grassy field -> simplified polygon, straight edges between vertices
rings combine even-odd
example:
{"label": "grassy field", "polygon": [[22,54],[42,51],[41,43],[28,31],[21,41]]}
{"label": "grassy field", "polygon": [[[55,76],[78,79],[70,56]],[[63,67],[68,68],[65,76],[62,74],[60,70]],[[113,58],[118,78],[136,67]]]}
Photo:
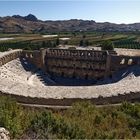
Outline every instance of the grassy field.
{"label": "grassy field", "polygon": [[[9,49],[7,48],[17,49],[17,48],[33,50],[39,49],[43,47],[57,47],[58,45],[58,41],[59,39],[59,44],[68,45],[75,45],[77,46],[82,45],[79,43],[82,43],[83,46],[98,46],[104,42],[105,40],[109,40],[113,42],[115,47],[115,48],[140,49],[140,45],[139,40],[140,40],[140,36],[139,34],[125,33],[111,33],[95,32],[91,32],[85,33],[87,32],[82,33],[62,33],[56,34],[59,36],[53,37],[43,37],[43,35],[41,34],[0,34],[0,38],[10,38],[12,37],[14,39],[10,40],[0,41],[0,51],[5,51]],[[69,40],[61,40],[58,38],[69,38]]]}

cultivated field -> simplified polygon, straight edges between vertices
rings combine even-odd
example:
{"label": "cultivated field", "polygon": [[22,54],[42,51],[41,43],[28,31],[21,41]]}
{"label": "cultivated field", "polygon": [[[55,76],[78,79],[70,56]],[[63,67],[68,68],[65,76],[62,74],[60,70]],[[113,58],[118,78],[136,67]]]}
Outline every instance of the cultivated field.
{"label": "cultivated field", "polygon": [[106,40],[108,40],[112,41],[116,49],[117,48],[136,49],[140,49],[140,45],[139,40],[140,40],[140,36],[139,34],[129,33],[119,33],[99,32],[90,32],[92,33],[86,32],[78,32],[73,33],[67,32],[69,33],[56,33],[49,35],[51,34],[0,34],[0,51],[4,51],[8,50],[8,48],[16,49],[20,48],[21,49],[31,49],[33,50],[47,47],[58,47],[60,44],[64,46],[67,45],[82,46],[86,48],[86,47],[91,46],[97,47],[101,45],[100,44]]}

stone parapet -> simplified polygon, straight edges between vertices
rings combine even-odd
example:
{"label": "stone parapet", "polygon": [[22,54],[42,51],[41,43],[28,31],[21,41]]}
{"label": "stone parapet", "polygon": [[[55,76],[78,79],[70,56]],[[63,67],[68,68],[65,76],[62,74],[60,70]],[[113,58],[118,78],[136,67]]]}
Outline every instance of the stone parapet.
{"label": "stone parapet", "polygon": [[20,49],[16,49],[18,50],[12,50],[5,52],[1,54],[0,55],[0,66],[4,65],[4,64],[8,63],[8,62],[20,57],[22,53],[22,50]]}

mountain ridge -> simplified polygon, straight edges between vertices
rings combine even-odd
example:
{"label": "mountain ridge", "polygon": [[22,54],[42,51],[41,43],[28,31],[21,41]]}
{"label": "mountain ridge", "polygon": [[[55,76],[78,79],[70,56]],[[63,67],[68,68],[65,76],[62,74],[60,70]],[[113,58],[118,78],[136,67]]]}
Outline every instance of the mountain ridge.
{"label": "mountain ridge", "polygon": [[38,21],[37,17],[31,14],[29,14],[26,16],[14,15],[11,17],[18,18],[19,18],[32,21]]}
{"label": "mountain ridge", "polygon": [[31,14],[24,16],[17,15],[2,17],[0,17],[0,33],[43,33],[62,32],[67,32],[72,31],[70,32],[77,31],[140,31],[140,23],[123,24],[119,24],[107,22],[97,22],[93,20],[72,19],[68,20],[46,20],[44,21],[40,20],[35,16]]}

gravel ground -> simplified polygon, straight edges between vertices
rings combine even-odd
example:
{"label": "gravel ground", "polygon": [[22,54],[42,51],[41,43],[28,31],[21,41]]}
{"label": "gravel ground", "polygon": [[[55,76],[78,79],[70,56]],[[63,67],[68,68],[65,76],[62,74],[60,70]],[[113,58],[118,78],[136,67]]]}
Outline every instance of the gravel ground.
{"label": "gravel ground", "polygon": [[19,59],[16,59],[0,67],[0,91],[5,92],[10,94],[14,94],[28,96],[32,97],[53,98],[57,99],[70,98],[96,98],[100,96],[107,97],[112,96],[116,96],[119,94],[126,94],[132,92],[136,92],[140,91],[140,68],[139,66],[135,67],[131,67],[126,71],[121,71],[114,76],[113,75],[113,79],[106,79],[102,82],[98,82],[98,85],[90,86],[48,86],[52,84],[54,84],[53,81],[46,76],[40,71],[32,72],[35,68],[34,66],[24,61],[24,65]]}

